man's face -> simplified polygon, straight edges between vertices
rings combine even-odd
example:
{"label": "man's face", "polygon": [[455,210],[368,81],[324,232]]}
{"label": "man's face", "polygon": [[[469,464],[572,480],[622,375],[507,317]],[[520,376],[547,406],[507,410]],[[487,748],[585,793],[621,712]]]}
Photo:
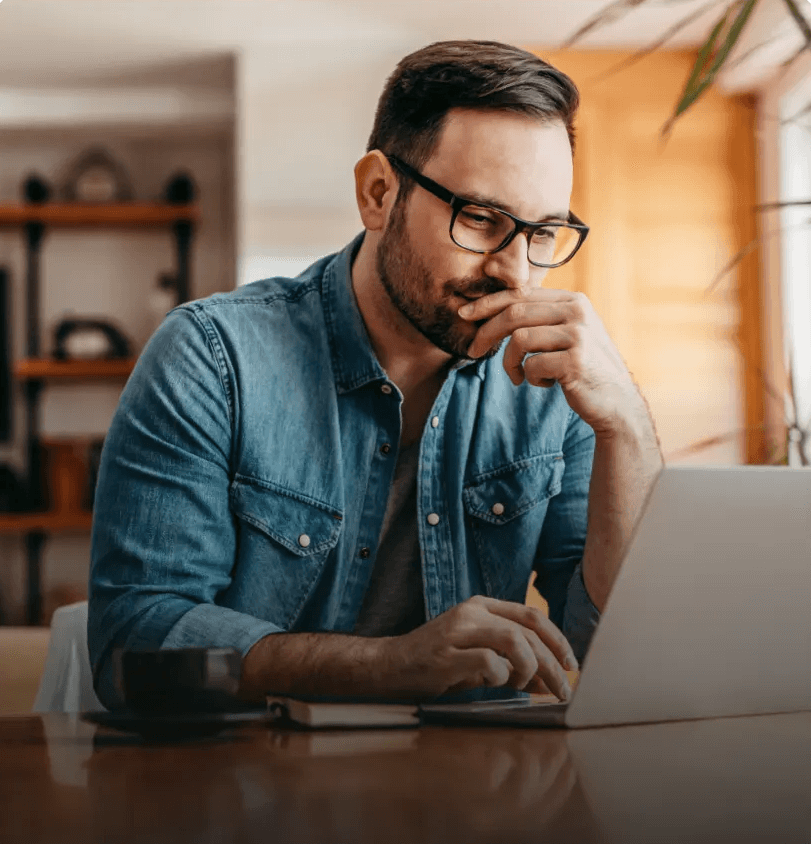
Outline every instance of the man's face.
{"label": "man's face", "polygon": [[[452,207],[415,184],[405,202],[396,202],[378,246],[375,269],[396,309],[434,345],[456,358],[463,358],[479,326],[459,318],[457,310],[469,300],[505,289],[527,290],[540,286],[548,270],[530,265],[527,259],[527,240],[521,233],[502,251],[488,255],[469,252],[456,245],[449,235]],[[549,217],[567,217],[572,184],[572,157],[567,132],[562,122],[546,123],[522,115],[456,109],[449,113],[435,152],[421,171],[457,195],[493,205],[526,220],[539,221]]]}

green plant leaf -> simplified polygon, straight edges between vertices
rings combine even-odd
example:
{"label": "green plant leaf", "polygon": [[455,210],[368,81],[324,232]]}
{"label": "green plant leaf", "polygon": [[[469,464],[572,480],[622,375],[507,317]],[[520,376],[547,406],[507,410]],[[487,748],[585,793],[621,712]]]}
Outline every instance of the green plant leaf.
{"label": "green plant leaf", "polygon": [[795,0],[784,0],[784,1],[797,25],[805,39],[807,48],[811,48],[811,26],[800,9]]}
{"label": "green plant leaf", "polygon": [[663,134],[668,134],[676,120],[690,108],[713,82],[740,36],[758,0],[745,0],[739,7],[738,12],[731,24],[724,40],[712,59],[707,69],[703,70],[705,65],[733,7],[729,7],[722,18],[715,26],[710,36],[702,47],[693,70],[680,100],[673,114],[663,129]]}
{"label": "green plant leaf", "polygon": [[747,0],[743,4],[737,16],[731,25],[729,31],[723,44],[716,55],[708,73],[714,76],[720,70],[741,34],[751,14],[759,0]]}
{"label": "green plant leaf", "polygon": [[677,112],[671,117],[663,130],[663,135],[668,132],[678,113],[678,109],[685,110],[700,94],[702,89],[698,87],[702,73],[712,53],[716,42],[725,26],[731,9],[727,8],[724,13],[714,26],[704,43],[700,48],[690,75],[686,83],[680,100],[677,106]]}
{"label": "green plant leaf", "polygon": [[[761,245],[788,232],[805,229],[811,226],[811,221],[805,221],[801,223],[785,227],[779,226],[775,229],[765,234],[760,234],[748,243],[730,258],[724,266],[717,272],[704,292],[705,297],[711,295],[722,281],[752,252]],[[755,206],[754,211],[767,211],[793,203],[777,203]],[[811,204],[810,202],[801,204]]]}
{"label": "green plant leaf", "polygon": [[751,241],[734,255],[714,277],[703,294],[707,296],[714,292],[722,280],[723,280],[742,262],[744,258],[755,250],[761,244],[761,238],[757,237]]}
{"label": "green plant leaf", "polygon": [[710,10],[726,0],[710,0],[697,10],[680,20],[666,31],[659,39],[644,48],[634,52],[631,56],[619,62],[595,78],[594,81],[600,81],[630,67],[667,45],[682,30],[700,18]]}
{"label": "green plant leaf", "polygon": [[768,210],[773,210],[792,207],[796,207],[811,206],[811,199],[807,199],[805,200],[796,200],[775,202],[762,204],[755,207],[755,210],[761,211]]}
{"label": "green plant leaf", "polygon": [[775,426],[770,426],[764,423],[739,429],[699,440],[665,455],[665,462],[693,456],[709,448],[743,439],[749,434],[762,431],[767,432],[775,430]]}
{"label": "green plant leaf", "polygon": [[570,37],[561,44],[561,48],[571,48],[586,35],[595,29],[615,22],[637,7],[644,4],[647,0],[616,0],[593,15]]}

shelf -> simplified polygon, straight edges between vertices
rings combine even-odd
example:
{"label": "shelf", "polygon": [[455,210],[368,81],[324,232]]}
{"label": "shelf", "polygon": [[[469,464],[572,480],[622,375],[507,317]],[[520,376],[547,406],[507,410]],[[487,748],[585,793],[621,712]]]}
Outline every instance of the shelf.
{"label": "shelf", "polygon": [[30,358],[19,361],[15,368],[15,376],[21,380],[45,379],[50,380],[85,380],[126,379],[131,373],[136,362],[135,358],[92,360],[72,360],[64,361],[49,359]]}
{"label": "shelf", "polygon": [[200,211],[196,205],[175,205],[131,202],[115,204],[49,203],[40,205],[13,203],[0,205],[0,227],[18,226],[31,222],[37,222],[58,227],[91,227],[95,228],[118,227],[163,227],[179,221],[198,221]]}
{"label": "shelf", "polygon": [[84,511],[65,511],[58,512],[0,513],[0,534],[19,534],[33,532],[55,533],[86,532],[90,530],[92,525],[92,513]]}

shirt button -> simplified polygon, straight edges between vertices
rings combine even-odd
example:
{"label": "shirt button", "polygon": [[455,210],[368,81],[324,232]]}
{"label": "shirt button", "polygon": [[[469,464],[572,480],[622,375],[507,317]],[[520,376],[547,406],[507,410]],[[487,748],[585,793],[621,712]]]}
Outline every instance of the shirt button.
{"label": "shirt button", "polygon": [[430,525],[435,526],[439,523],[440,519],[439,515],[435,513],[430,513],[427,517],[427,521]]}
{"label": "shirt button", "polygon": [[381,392],[387,395],[391,394],[392,392],[392,387],[388,384],[385,383],[381,385]]}
{"label": "shirt button", "polygon": [[388,455],[391,451],[391,447],[389,443],[384,443],[380,448],[380,452],[384,455]]}
{"label": "shirt button", "polygon": [[307,534],[303,534],[298,537],[298,542],[301,547],[306,548],[310,546],[311,542],[310,538]]}
{"label": "shirt button", "polygon": [[439,418],[438,416],[434,416],[431,420],[431,426],[436,429],[439,425]]}
{"label": "shirt button", "polygon": [[496,502],[492,507],[492,513],[498,516],[502,515],[506,509],[502,503]]}
{"label": "shirt button", "polygon": [[367,547],[362,547],[359,552],[359,556],[363,559],[367,559],[370,555],[370,549]]}

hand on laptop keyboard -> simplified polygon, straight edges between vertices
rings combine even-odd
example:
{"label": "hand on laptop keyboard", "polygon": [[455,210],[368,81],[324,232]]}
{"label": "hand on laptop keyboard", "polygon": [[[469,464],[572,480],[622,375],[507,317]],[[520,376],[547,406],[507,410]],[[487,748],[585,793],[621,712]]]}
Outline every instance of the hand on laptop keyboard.
{"label": "hand on laptop keyboard", "polygon": [[484,686],[510,686],[516,689],[541,693],[550,691],[563,701],[570,697],[571,689],[566,673],[577,669],[577,662],[567,640],[554,624],[537,608],[481,596],[476,596],[454,607],[409,633],[386,640],[383,663],[392,692],[432,696]]}

